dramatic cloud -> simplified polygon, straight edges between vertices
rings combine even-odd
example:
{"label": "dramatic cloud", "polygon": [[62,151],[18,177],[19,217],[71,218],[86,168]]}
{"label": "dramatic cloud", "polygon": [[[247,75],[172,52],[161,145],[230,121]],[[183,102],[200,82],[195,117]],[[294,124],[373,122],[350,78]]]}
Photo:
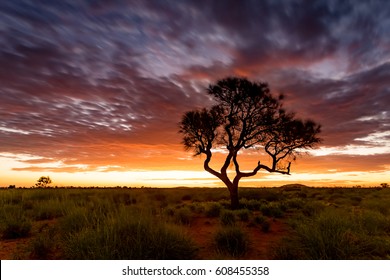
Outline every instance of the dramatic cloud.
{"label": "dramatic cloud", "polygon": [[[7,170],[26,171],[68,172],[150,170],[200,170],[199,161],[189,157],[181,148],[177,125],[184,111],[211,105],[204,89],[208,84],[229,75],[245,76],[253,80],[267,81],[275,93],[282,92],[286,95],[285,106],[303,118],[310,118],[323,124],[323,145],[307,159],[313,168],[319,170],[367,171],[368,164],[384,172],[389,172],[390,143],[389,139],[390,109],[390,10],[386,1],[197,1],[44,1],[19,0],[0,2],[0,160],[7,163]],[[310,166],[302,162],[299,166],[309,171]]]}

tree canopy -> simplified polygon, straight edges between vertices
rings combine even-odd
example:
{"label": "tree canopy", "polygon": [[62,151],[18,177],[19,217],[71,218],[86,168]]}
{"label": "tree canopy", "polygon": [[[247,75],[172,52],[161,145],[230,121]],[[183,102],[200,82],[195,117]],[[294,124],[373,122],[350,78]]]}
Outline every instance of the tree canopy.
{"label": "tree canopy", "polygon": [[38,182],[34,185],[37,187],[41,187],[44,188],[51,184],[52,182],[49,176],[45,177],[46,176],[42,176],[36,181]]}
{"label": "tree canopy", "polygon": [[[232,208],[238,207],[238,185],[241,178],[255,176],[260,169],[283,174],[290,174],[291,164],[303,149],[312,148],[321,141],[318,135],[321,129],[320,125],[311,120],[299,120],[293,112],[287,112],[283,107],[283,94],[276,97],[272,95],[267,84],[260,82],[251,82],[245,78],[227,77],[208,87],[207,92],[215,100],[215,104],[209,108],[194,110],[185,113],[182,118],[179,132],[183,134],[183,144],[186,149],[194,151],[195,156],[205,154],[204,169],[218,178],[226,185],[230,192]],[[265,151],[271,159],[271,165],[265,165],[259,161],[252,171],[248,172],[241,171],[237,156],[240,150],[250,148]],[[219,171],[209,167],[212,155],[216,148],[225,148],[227,153],[224,163]],[[236,174],[232,181],[227,175],[227,169],[233,162]]]}

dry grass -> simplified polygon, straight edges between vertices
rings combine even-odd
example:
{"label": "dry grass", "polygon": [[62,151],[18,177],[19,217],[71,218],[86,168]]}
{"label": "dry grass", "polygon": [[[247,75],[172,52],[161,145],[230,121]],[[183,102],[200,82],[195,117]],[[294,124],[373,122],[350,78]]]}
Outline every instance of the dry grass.
{"label": "dry grass", "polygon": [[[261,257],[284,259],[390,259],[390,189],[368,189],[310,188],[301,186],[296,188],[244,188],[240,190],[241,208],[233,211],[229,209],[228,191],[224,189],[188,188],[174,189],[0,189],[0,234],[4,249],[1,258],[64,259],[195,259],[204,257],[213,259],[245,257],[256,258],[255,248],[263,248],[269,238],[273,238],[272,247],[262,249],[273,254],[260,253]],[[275,220],[290,230],[281,232],[274,230]],[[24,243],[23,247],[11,245]]]}

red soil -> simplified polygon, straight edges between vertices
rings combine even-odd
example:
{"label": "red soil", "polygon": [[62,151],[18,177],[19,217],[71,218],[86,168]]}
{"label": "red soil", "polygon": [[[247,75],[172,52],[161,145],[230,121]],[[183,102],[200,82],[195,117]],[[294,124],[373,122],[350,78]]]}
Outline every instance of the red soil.
{"label": "red soil", "polygon": [[26,250],[30,245],[31,239],[31,237],[25,237],[27,238],[22,238],[6,240],[0,240],[0,259],[2,260],[23,258],[20,254]]}

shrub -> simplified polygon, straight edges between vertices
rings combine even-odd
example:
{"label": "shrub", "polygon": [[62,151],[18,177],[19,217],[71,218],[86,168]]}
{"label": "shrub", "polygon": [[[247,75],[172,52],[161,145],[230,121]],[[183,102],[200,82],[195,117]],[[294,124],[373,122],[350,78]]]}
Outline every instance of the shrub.
{"label": "shrub", "polygon": [[367,210],[360,214],[359,219],[361,225],[363,230],[368,234],[370,235],[374,235],[378,234],[380,235],[387,234],[387,232],[390,232],[390,219],[379,212],[370,210]]}
{"label": "shrub", "polygon": [[57,197],[59,193],[57,190],[53,189],[30,189],[32,190],[27,190],[26,194],[26,198],[30,199],[34,201],[40,201],[49,200]]}
{"label": "shrub", "polygon": [[220,215],[220,220],[222,225],[226,226],[230,226],[235,224],[236,221],[234,212],[230,210],[224,210]]}
{"label": "shrub", "polygon": [[271,228],[271,224],[269,220],[264,216],[256,216],[254,219],[254,223],[258,225],[260,225],[262,231],[266,233],[269,232],[270,228]]}
{"label": "shrub", "polygon": [[271,225],[270,221],[267,219],[262,223],[261,224],[261,228],[264,233],[266,233],[270,231]]}
{"label": "shrub", "polygon": [[263,200],[256,200],[252,199],[250,200],[243,198],[245,199],[241,199],[240,203],[241,207],[250,210],[259,210],[262,205],[263,205],[265,201]]}
{"label": "shrub", "polygon": [[242,221],[247,221],[249,220],[250,212],[248,209],[243,209],[236,211],[238,218]]}
{"label": "shrub", "polygon": [[207,217],[218,217],[220,214],[222,208],[221,204],[216,202],[211,202],[213,203],[209,203],[207,206],[205,213]]}
{"label": "shrub", "polygon": [[286,204],[287,208],[300,209],[302,209],[304,206],[304,200],[300,198],[293,198],[288,200],[287,199]]}
{"label": "shrub", "polygon": [[189,206],[190,210],[194,212],[199,214],[200,213],[206,212],[205,211],[205,207],[203,203],[195,202],[196,203],[191,203]]}
{"label": "shrub", "polygon": [[21,220],[15,221],[17,220],[11,220],[13,221],[8,221],[4,227],[2,235],[4,239],[14,239],[28,236],[30,232],[31,228],[31,222],[26,220]]}
{"label": "shrub", "polygon": [[64,257],[67,259],[158,259],[194,259],[197,249],[193,242],[182,232],[178,228],[161,223],[149,216],[144,214],[140,215],[131,215],[123,210],[118,213],[114,213],[100,222],[96,229],[89,227],[84,227],[80,232],[66,234],[63,238],[64,250]]}
{"label": "shrub", "polygon": [[133,196],[129,194],[131,193],[121,191],[118,193],[114,193],[112,196],[113,202],[116,204],[120,204],[129,205],[136,204],[136,198],[132,197]]}
{"label": "shrub", "polygon": [[31,257],[34,259],[49,259],[49,258],[52,253],[55,242],[53,238],[55,233],[54,229],[52,228],[44,228],[46,229],[41,229],[41,231],[33,240],[31,244]]}
{"label": "shrub", "polygon": [[318,215],[319,213],[325,209],[325,205],[322,203],[318,201],[309,201],[303,206],[302,210],[303,214],[310,217]]}
{"label": "shrub", "polygon": [[23,198],[22,196],[22,192],[19,190],[12,189],[10,190],[4,191],[1,193],[0,200],[1,198],[0,203],[4,205],[7,204],[12,204],[16,205],[20,203],[21,202]]}
{"label": "shrub", "polygon": [[260,225],[266,220],[266,217],[265,217],[261,215],[262,216],[255,216],[254,219],[254,223]]}
{"label": "shrub", "polygon": [[166,201],[166,196],[163,194],[156,194],[154,197],[155,200],[158,201],[163,202],[161,201]]}
{"label": "shrub", "polygon": [[214,236],[214,240],[216,248],[218,253],[227,254],[231,256],[236,258],[244,255],[248,251],[249,243],[247,238],[243,231],[238,227],[224,227],[216,232]]}
{"label": "shrub", "polygon": [[14,239],[28,236],[30,233],[32,225],[30,219],[26,217],[21,207],[10,206],[4,208],[3,216],[1,220],[1,225],[2,237],[5,239]]}
{"label": "shrub", "polygon": [[167,207],[163,209],[163,214],[167,216],[173,217],[175,215],[176,209],[173,207]]}
{"label": "shrub", "polygon": [[175,220],[176,223],[181,224],[189,225],[191,222],[193,218],[192,212],[186,207],[184,207],[177,210],[174,216]]}
{"label": "shrub", "polygon": [[332,211],[325,211],[307,223],[304,223],[297,227],[297,232],[304,246],[304,250],[310,259],[347,259],[358,254],[357,249],[358,249],[354,244],[357,237],[351,229],[351,220],[343,213]]}
{"label": "shrub", "polygon": [[52,199],[53,200],[42,201],[38,203],[35,204],[33,211],[33,215],[36,220],[41,220],[57,218],[63,216],[63,205],[60,201]]}
{"label": "shrub", "polygon": [[327,260],[349,259],[386,258],[390,253],[390,243],[385,237],[372,235],[373,230],[367,232],[364,225],[365,218],[351,215],[347,212],[340,210],[330,208],[323,211],[318,215],[308,219],[308,218],[296,222],[294,234],[289,238],[284,240],[276,250],[275,258],[281,258]]}
{"label": "shrub", "polygon": [[368,209],[376,211],[384,215],[388,215],[390,212],[390,203],[386,200],[373,199],[369,199],[369,200],[363,202],[363,206]]}
{"label": "shrub", "polygon": [[185,194],[187,195],[183,195],[182,198],[183,201],[188,201],[192,199],[192,196],[189,194]]}
{"label": "shrub", "polygon": [[282,207],[280,203],[267,203],[269,204],[262,205],[262,206],[260,209],[263,215],[270,217],[279,218],[283,217],[284,213]]}
{"label": "shrub", "polygon": [[278,191],[274,189],[261,189],[260,196],[262,198],[269,202],[273,202],[281,200],[283,197],[283,195]]}
{"label": "shrub", "polygon": [[80,231],[83,227],[89,224],[90,226],[95,222],[92,220],[87,218],[87,216],[86,209],[81,207],[76,206],[76,207],[66,210],[68,211],[59,221],[59,226],[61,229],[61,231],[69,233]]}

